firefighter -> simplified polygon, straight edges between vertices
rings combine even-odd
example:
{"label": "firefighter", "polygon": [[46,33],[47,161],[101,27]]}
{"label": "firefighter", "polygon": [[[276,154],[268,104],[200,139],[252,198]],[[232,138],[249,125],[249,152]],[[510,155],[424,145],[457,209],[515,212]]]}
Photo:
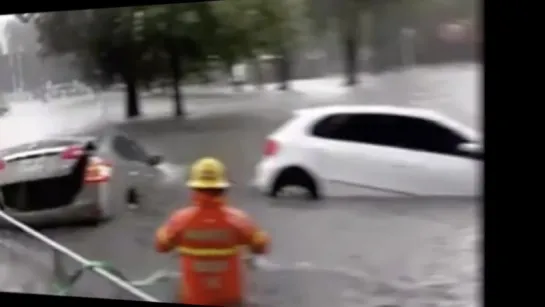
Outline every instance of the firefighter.
{"label": "firefighter", "polygon": [[227,205],[225,194],[230,185],[226,177],[224,164],[213,158],[203,158],[193,164],[187,185],[192,191],[192,202],[190,206],[175,211],[157,231],[156,236],[156,251],[163,253],[174,251],[180,253],[181,278],[179,302],[189,304],[223,306],[240,306],[243,301],[243,288],[242,259],[245,248],[253,254],[264,254],[268,252],[270,241],[268,234],[259,228],[249,216],[243,211]]}

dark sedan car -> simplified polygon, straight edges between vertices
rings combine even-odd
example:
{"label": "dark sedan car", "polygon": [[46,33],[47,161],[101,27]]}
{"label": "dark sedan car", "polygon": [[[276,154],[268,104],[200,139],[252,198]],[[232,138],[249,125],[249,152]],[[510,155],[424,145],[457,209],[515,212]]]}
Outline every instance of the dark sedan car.
{"label": "dark sedan car", "polygon": [[[0,150],[0,209],[30,226],[38,227],[90,221],[97,222],[111,218],[126,210],[127,204],[144,203],[154,191],[157,179],[162,173],[156,168],[161,162],[161,158],[150,154],[137,142],[123,133],[110,131],[91,134],[52,138]],[[4,221],[0,219],[0,226],[6,226]]]}

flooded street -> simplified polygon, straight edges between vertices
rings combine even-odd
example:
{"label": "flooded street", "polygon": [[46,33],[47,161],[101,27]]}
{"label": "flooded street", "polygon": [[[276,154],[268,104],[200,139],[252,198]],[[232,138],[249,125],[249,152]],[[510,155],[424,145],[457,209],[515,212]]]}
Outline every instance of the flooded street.
{"label": "flooded street", "polygon": [[[386,104],[419,106],[439,110],[479,130],[482,115],[479,89],[480,67],[465,65],[416,69],[402,73],[388,73],[377,77],[363,76],[361,87],[350,89],[339,86],[341,78],[294,82],[294,92],[284,93],[270,91],[233,94],[227,89],[218,89],[213,93],[187,90],[189,120],[169,119],[171,103],[163,98],[144,98],[143,111],[147,119],[122,123],[122,96],[115,93],[103,93],[96,101],[53,106],[28,103],[15,106],[10,114],[0,119],[0,148],[22,141],[109,123],[137,138],[153,153],[164,155],[167,179],[153,206],[130,211],[112,222],[93,228],[49,230],[45,233],[92,260],[106,260],[112,263],[131,279],[140,279],[159,269],[174,271],[177,265],[175,257],[156,254],[153,249],[153,237],[155,229],[169,213],[187,202],[187,192],[183,186],[186,168],[198,157],[213,155],[225,162],[235,186],[230,194],[231,202],[254,216],[273,236],[273,250],[262,269],[249,273],[250,295],[261,306],[311,306],[315,307],[344,306],[479,306],[478,290],[480,286],[480,202],[474,199],[380,199],[372,198],[350,199],[330,199],[318,202],[290,200],[271,200],[255,193],[248,186],[267,134],[288,118],[293,109],[326,104]],[[164,300],[172,300],[174,285],[159,283],[142,289]],[[85,292],[100,295],[104,288],[92,291],[97,279],[87,284]]]}

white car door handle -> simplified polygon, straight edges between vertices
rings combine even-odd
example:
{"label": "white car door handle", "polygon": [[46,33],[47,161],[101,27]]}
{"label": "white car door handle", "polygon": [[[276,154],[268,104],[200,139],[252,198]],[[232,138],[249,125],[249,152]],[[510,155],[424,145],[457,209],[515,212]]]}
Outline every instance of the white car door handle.
{"label": "white car door handle", "polygon": [[139,175],[139,172],[137,171],[130,171],[129,174],[131,176],[135,176]]}

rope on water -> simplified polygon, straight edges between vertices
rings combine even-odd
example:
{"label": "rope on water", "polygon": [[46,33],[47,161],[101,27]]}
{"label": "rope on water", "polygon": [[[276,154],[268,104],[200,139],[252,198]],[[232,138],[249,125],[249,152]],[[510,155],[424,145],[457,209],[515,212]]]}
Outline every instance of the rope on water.
{"label": "rope on water", "polygon": [[[85,272],[98,268],[103,269],[136,287],[146,287],[154,285],[165,280],[176,279],[180,277],[180,272],[161,269],[154,272],[144,279],[131,281],[110,263],[102,261],[93,261],[87,265],[82,267],[69,276],[67,281],[63,283],[58,282],[53,284],[54,290],[56,294],[65,296],[68,295],[75,285],[81,278]],[[252,258],[245,258],[244,261],[247,266],[251,269],[256,269],[258,263]]]}
{"label": "rope on water", "polygon": [[92,261],[87,265],[83,266],[79,269],[69,276],[67,281],[62,283],[57,282],[53,284],[53,288],[54,288],[57,295],[61,295],[65,296],[68,295],[75,285],[81,278],[85,272],[95,269],[99,268],[105,270],[114,275],[125,281],[129,280],[118,270],[114,266],[107,262],[99,261]]}

